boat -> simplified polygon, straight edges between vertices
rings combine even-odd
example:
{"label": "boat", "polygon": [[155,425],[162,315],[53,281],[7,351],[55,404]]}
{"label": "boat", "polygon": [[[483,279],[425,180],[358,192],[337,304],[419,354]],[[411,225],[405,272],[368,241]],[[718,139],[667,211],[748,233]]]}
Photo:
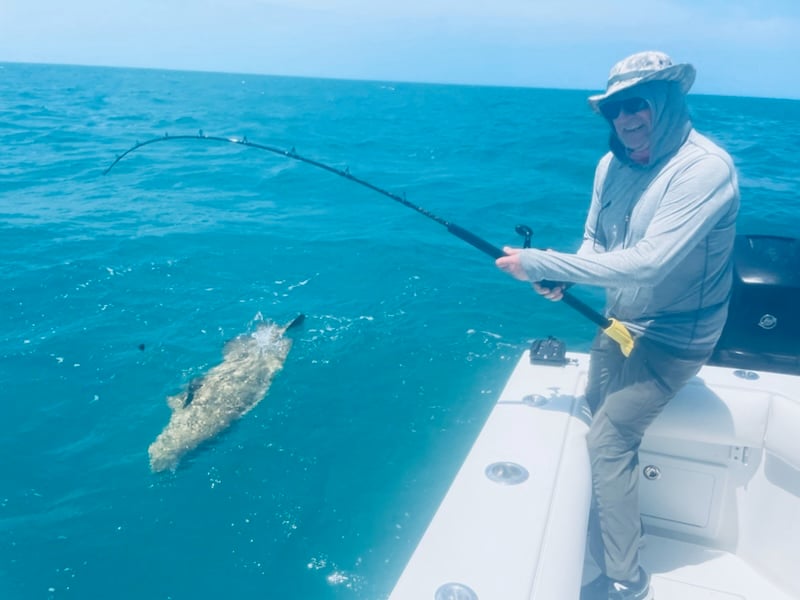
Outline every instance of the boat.
{"label": "boat", "polygon": [[[641,517],[644,525],[641,556],[658,600],[800,600],[800,349],[800,239],[762,235],[738,235],[735,242],[733,288],[728,320],[712,358],[669,404],[646,432],[639,455]],[[579,598],[580,586],[598,574],[585,552],[587,523],[591,497],[589,460],[585,440],[591,417],[583,398],[588,372],[589,354],[569,351],[558,339],[539,339],[522,354],[482,429],[389,596],[389,600],[570,600]]]}

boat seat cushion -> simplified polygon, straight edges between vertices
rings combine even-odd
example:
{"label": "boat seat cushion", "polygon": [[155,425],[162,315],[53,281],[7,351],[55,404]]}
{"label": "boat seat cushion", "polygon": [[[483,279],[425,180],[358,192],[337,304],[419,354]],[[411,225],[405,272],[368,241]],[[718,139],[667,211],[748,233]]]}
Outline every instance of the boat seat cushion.
{"label": "boat seat cushion", "polygon": [[647,431],[647,437],[654,436],[658,437],[733,446],[762,447],[767,426],[772,394],[762,390],[737,389],[733,394],[731,389],[724,389],[724,396],[716,393],[713,385],[707,384],[701,377],[696,377],[685,386],[669,403]]}

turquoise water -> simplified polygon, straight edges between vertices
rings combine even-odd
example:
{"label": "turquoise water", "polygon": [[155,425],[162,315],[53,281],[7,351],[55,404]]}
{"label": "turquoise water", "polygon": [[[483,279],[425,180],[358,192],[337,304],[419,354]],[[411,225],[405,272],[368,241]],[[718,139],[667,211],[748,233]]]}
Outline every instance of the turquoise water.
{"label": "turquoise water", "polygon": [[[204,598],[379,599],[388,595],[521,352],[535,336],[559,335],[575,350],[586,350],[594,328],[564,307],[540,300],[438,224],[384,197],[308,165],[229,144],[169,142],[141,148],[103,175],[114,158],[138,141],[167,134],[242,136],[326,162],[399,195],[500,245],[520,241],[513,228],[523,222],[535,230],[534,244],[566,250],[578,247],[595,162],[605,149],[605,125],[585,107],[586,92],[298,79],[243,75],[0,64],[0,235],[0,273],[6,290],[0,297],[0,446],[4,467],[0,487],[0,597],[6,599],[199,599]],[[165,398],[220,361],[223,344],[262,318],[284,323],[300,311],[308,317],[266,399],[236,425],[164,476],[150,473],[146,449],[169,420]],[[800,101],[691,96],[695,124],[731,151],[740,170],[743,203],[740,231],[795,236],[800,227],[800,179],[795,142],[800,138]],[[575,294],[599,307],[599,292],[586,287]]]}

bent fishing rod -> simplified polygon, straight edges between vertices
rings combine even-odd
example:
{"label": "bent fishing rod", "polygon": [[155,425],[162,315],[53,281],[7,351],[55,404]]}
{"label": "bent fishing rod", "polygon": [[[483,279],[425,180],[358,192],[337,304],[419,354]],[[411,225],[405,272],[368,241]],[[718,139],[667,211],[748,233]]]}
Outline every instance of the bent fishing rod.
{"label": "bent fishing rod", "polygon": [[[445,227],[448,232],[495,259],[506,256],[506,252],[466,229],[444,219],[396,194],[372,184],[351,174],[349,169],[342,170],[299,154],[292,148],[288,150],[249,141],[246,137],[240,138],[205,135],[201,130],[198,135],[166,135],[138,142],[117,157],[103,173],[107,174],[127,155],[142,147],[160,142],[186,140],[222,142],[235,144],[260,150],[302,162],[337,175],[385,196],[415,211]],[[626,357],[633,349],[634,342],[630,333],[621,322],[612,318],[607,318],[564,289],[562,301],[601,328],[603,332],[619,344],[621,350]],[[532,231],[527,226],[519,225],[515,231],[525,237],[524,247],[529,247]],[[554,284],[547,282],[540,282],[545,286]]]}

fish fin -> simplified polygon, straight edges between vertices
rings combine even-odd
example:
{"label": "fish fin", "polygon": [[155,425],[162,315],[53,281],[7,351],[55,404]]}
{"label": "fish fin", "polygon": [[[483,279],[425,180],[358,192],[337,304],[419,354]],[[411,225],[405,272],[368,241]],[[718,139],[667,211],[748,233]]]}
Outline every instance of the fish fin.
{"label": "fish fin", "polygon": [[203,381],[203,377],[196,377],[190,381],[185,391],[167,398],[167,403],[170,408],[175,411],[188,407],[194,399],[197,391],[202,387]]}
{"label": "fish fin", "polygon": [[187,392],[181,392],[179,394],[167,397],[167,403],[172,411],[176,411],[182,408],[186,405]]}
{"label": "fish fin", "polygon": [[299,313],[295,318],[286,325],[283,329],[284,332],[302,324],[305,320],[305,316],[303,313]]}
{"label": "fish fin", "polygon": [[191,380],[188,386],[184,399],[183,408],[187,407],[193,400],[197,391],[202,387],[203,381],[202,377],[198,377]]}

